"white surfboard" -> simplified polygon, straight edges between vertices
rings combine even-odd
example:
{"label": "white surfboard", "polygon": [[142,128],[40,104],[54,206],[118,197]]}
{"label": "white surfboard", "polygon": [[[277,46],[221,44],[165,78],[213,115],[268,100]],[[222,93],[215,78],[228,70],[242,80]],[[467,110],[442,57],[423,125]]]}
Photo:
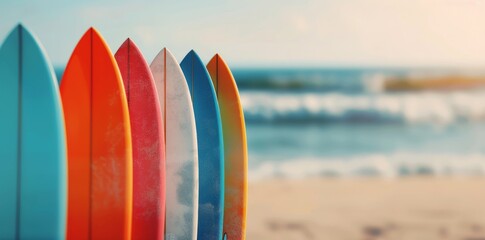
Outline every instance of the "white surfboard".
{"label": "white surfboard", "polygon": [[196,128],[194,115],[190,93],[183,73],[178,63],[172,54],[165,47],[155,58],[150,66],[155,82],[158,93],[165,130],[166,158],[166,239],[176,240],[197,239],[198,199],[198,166],[197,143]]}

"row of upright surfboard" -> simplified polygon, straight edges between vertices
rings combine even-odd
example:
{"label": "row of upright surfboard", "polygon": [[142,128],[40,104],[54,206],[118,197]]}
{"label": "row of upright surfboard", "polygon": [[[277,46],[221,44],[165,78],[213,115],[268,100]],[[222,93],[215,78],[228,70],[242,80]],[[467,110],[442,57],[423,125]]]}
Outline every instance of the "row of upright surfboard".
{"label": "row of upright surfboard", "polygon": [[163,49],[149,65],[130,38],[124,42],[114,56],[99,33],[93,27],[83,35],[72,54],[59,85],[44,50],[32,33],[19,24],[7,37],[0,48],[0,239],[144,239],[193,240],[245,239],[247,155],[244,118],[235,81],[228,67],[219,55],[215,55],[206,67],[194,51],[189,52],[180,64],[167,49]]}

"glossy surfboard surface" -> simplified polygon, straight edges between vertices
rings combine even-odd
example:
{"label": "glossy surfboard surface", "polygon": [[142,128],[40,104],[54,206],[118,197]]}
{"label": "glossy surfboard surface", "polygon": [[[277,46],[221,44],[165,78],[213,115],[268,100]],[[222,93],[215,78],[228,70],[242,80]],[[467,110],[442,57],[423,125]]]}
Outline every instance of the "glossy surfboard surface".
{"label": "glossy surfboard surface", "polygon": [[140,51],[134,43],[129,38],[121,46],[115,54],[115,58],[118,64],[123,80],[130,114],[133,156],[133,205],[132,228],[132,239],[164,239],[165,203],[165,157],[163,125],[160,106],[154,80],[148,65]]}
{"label": "glossy surfboard surface", "polygon": [[20,24],[13,30],[0,47],[0,109],[1,113],[0,124],[0,161],[2,165],[0,169],[0,239],[64,239],[65,235],[66,213],[66,154],[64,126],[61,102],[56,77],[44,51],[35,37]]}
{"label": "glossy surfboard surface", "polygon": [[224,176],[223,147],[222,129],[219,108],[213,84],[204,64],[195,52],[191,51],[186,56],[180,64],[186,78],[191,94],[195,116],[197,132],[199,161],[199,214],[198,239],[222,239],[222,232],[224,201]]}
{"label": "glossy surfboard surface", "polygon": [[164,49],[155,57],[150,66],[158,93],[165,132],[166,166],[166,231],[165,239],[176,240],[187,240],[196,239],[198,199],[198,164],[196,134],[194,115],[189,91],[183,74],[176,60],[168,50]]}
{"label": "glossy surfboard surface", "polygon": [[91,27],[83,36],[74,50],[65,70],[60,87],[65,119],[68,153],[68,208],[67,239],[129,239],[131,235],[132,195],[132,147],[128,106],[121,76],[115,60],[111,52],[99,33]]}
{"label": "glossy surfboard surface", "polygon": [[219,55],[215,55],[208,64],[207,68],[211,76],[217,94],[222,121],[224,141],[225,175],[225,198],[224,221],[224,233],[228,239],[245,239],[246,235],[247,177],[247,165],[248,159],[245,124],[243,112],[236,83],[232,74],[228,66]]}

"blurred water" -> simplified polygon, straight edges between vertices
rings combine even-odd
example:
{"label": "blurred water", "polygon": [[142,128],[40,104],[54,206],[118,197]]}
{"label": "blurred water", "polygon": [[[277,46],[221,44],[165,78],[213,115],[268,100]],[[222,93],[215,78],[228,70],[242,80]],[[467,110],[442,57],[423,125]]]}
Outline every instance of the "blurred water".
{"label": "blurred water", "polygon": [[456,70],[424,69],[417,70],[401,69],[378,69],[266,70],[235,70],[234,74],[239,86],[247,124],[251,179],[274,177],[294,177],[325,176],[329,177],[378,176],[392,177],[421,174],[434,175],[485,175],[485,91],[480,89],[448,91],[414,91],[392,92],[385,91],[382,86],[387,77],[417,75],[430,76],[456,74]]}

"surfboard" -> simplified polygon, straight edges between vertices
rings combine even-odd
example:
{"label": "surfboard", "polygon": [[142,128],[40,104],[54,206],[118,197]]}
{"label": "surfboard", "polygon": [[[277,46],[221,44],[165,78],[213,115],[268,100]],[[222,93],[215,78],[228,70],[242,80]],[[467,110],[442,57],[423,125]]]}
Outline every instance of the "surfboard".
{"label": "surfboard", "polygon": [[210,61],[207,66],[209,72],[215,88],[218,100],[222,121],[224,145],[225,181],[224,231],[226,239],[246,239],[246,233],[247,177],[247,165],[248,159],[245,124],[243,111],[236,83],[229,67],[217,53]]}
{"label": "surfboard", "polygon": [[198,168],[197,141],[194,114],[189,90],[183,74],[174,56],[165,48],[157,54],[150,66],[154,79],[159,98],[165,132],[166,166],[166,217],[165,238],[171,240],[183,240],[196,239],[197,223],[199,182],[198,175]]}
{"label": "surfboard", "polygon": [[218,103],[212,82],[204,64],[196,53],[193,50],[188,53],[180,64],[190,90],[194,109],[197,132],[198,151],[199,159],[199,214],[198,239],[222,239],[222,232],[224,201],[224,175],[223,148],[222,129]]}
{"label": "surfboard", "polygon": [[20,24],[8,36],[0,48],[0,109],[1,113],[0,124],[0,159],[2,163],[0,170],[0,239],[64,239],[65,235],[66,211],[66,153],[63,115],[58,87],[52,66],[39,42],[33,34]]}
{"label": "surfboard", "polygon": [[90,28],[83,36],[75,48],[65,70],[60,87],[65,119],[68,153],[68,204],[67,239],[129,239],[131,235],[132,203],[132,149],[129,114],[127,101],[121,76],[115,60],[109,48],[96,29]]}
{"label": "surfboard", "polygon": [[160,104],[153,77],[148,65],[139,49],[132,40],[127,39],[116,52],[115,57],[119,67],[125,88],[130,116],[133,156],[133,205],[132,228],[132,239],[164,239],[165,211],[165,146]]}

